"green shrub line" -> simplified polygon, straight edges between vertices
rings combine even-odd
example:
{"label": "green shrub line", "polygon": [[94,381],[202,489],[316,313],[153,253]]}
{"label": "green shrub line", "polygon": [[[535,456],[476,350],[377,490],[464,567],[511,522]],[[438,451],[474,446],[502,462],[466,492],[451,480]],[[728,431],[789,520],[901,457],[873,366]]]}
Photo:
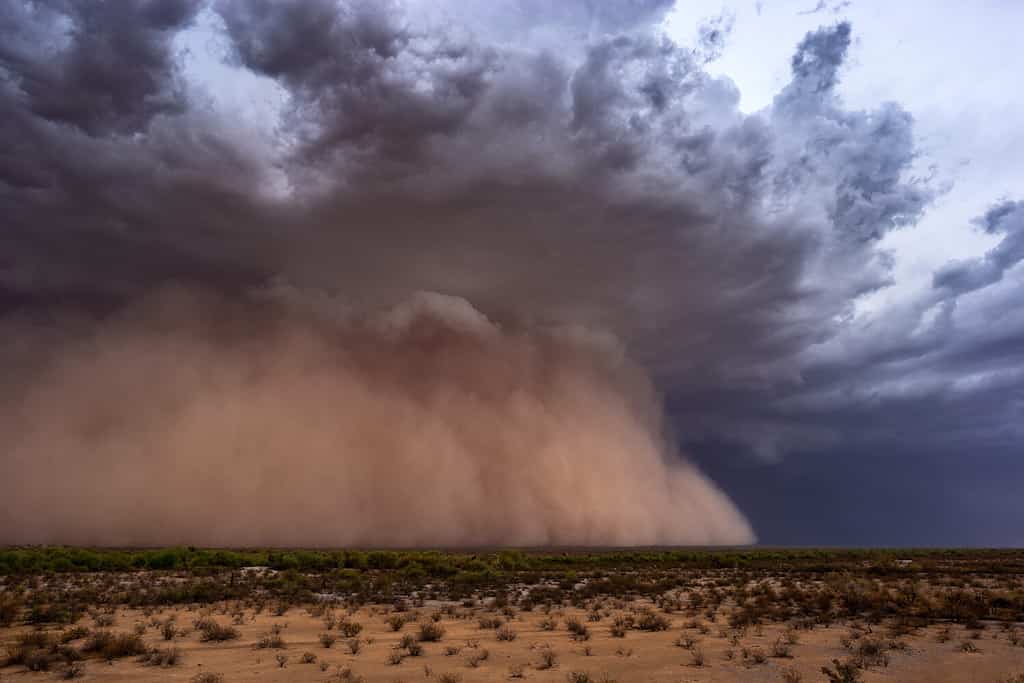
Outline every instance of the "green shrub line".
{"label": "green shrub line", "polygon": [[150,549],[117,549],[52,546],[0,548],[0,575],[82,572],[122,572],[144,570],[219,570],[258,566],[303,572],[354,571],[396,571],[408,577],[458,578],[467,582],[504,572],[614,569],[672,567],[691,569],[766,569],[775,571],[830,572],[842,570],[876,573],[956,572],[1024,573],[1024,550],[996,549],[774,549],[708,550],[674,549],[589,551],[583,550],[500,550],[490,551],[388,550],[224,549],[185,547]]}

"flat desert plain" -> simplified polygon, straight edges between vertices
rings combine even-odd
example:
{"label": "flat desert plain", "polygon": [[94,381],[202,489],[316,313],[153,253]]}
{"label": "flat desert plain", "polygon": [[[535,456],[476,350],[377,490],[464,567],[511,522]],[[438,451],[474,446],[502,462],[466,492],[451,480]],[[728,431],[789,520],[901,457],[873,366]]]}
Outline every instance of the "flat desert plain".
{"label": "flat desert plain", "polygon": [[[1024,626],[1020,623],[1021,587],[1017,574],[923,573],[905,565],[894,573],[850,570],[855,563],[829,571],[797,569],[693,569],[667,562],[651,566],[633,563],[559,571],[494,572],[467,584],[397,570],[278,571],[266,568],[207,571],[142,571],[5,577],[7,625],[0,630],[2,682],[66,679],[125,681],[435,681],[439,683],[528,679],[540,682],[838,681],[998,683],[1024,681]],[[351,591],[338,590],[337,581],[346,582]],[[174,595],[189,600],[173,605]]]}

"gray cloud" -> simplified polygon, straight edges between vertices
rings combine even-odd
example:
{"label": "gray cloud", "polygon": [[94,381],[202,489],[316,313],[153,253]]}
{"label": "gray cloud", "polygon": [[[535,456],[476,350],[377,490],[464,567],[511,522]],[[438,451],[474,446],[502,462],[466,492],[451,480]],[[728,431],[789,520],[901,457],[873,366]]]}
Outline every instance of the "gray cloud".
{"label": "gray cloud", "polygon": [[975,220],[975,225],[987,233],[1002,236],[1000,243],[982,258],[969,261],[958,261],[948,264],[935,273],[933,280],[934,287],[943,288],[953,295],[959,295],[985,287],[1000,281],[1006,271],[1024,259],[1024,202],[1007,200],[994,205],[982,216]]}
{"label": "gray cloud", "polygon": [[[169,282],[185,281],[237,298],[276,278],[303,295],[302,310],[326,300],[352,311],[386,310],[422,289],[461,297],[499,323],[532,329],[569,325],[615,336],[667,395],[680,437],[691,443],[732,441],[775,459],[792,450],[822,449],[862,434],[877,449],[920,432],[970,445],[998,433],[1004,445],[1022,437],[1007,425],[1020,411],[1011,371],[1024,366],[1015,346],[1024,328],[1010,315],[1021,257],[1019,203],[1000,204],[980,224],[1004,241],[982,260],[952,264],[936,273],[932,292],[870,317],[854,315],[859,298],[893,283],[891,258],[878,246],[884,235],[917,221],[937,194],[929,180],[912,175],[917,156],[912,115],[893,102],[869,111],[850,110],[836,93],[854,30],[843,22],[809,33],[795,48],[791,78],[766,111],[743,113],[735,84],[707,71],[727,26],[709,27],[698,46],[679,46],[657,27],[672,3],[666,0],[546,3],[256,1],[130,3],[8,3],[0,13],[0,141],[0,307],[32,317],[54,307],[110,312]],[[284,96],[266,141],[188,81],[175,46],[183,31],[214,30],[232,68],[280,88]],[[999,326],[979,322],[988,315],[1001,315]]]}

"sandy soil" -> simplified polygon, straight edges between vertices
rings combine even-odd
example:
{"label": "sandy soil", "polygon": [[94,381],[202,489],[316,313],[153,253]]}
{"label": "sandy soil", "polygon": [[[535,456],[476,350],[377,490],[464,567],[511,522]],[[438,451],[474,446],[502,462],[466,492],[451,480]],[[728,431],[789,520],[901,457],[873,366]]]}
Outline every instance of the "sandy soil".
{"label": "sandy soil", "polygon": [[[160,680],[190,681],[198,672],[220,672],[226,681],[313,681],[346,680],[356,680],[398,682],[441,678],[442,674],[454,673],[464,682],[510,680],[515,667],[522,667],[522,678],[538,682],[567,680],[569,672],[585,671],[596,681],[606,680],[678,683],[702,681],[782,681],[785,669],[797,670],[805,681],[827,681],[820,667],[850,654],[839,641],[850,632],[850,623],[798,632],[791,658],[767,658],[764,663],[743,662],[742,649],[760,648],[767,655],[784,628],[778,625],[749,630],[735,643],[730,643],[724,622],[712,623],[707,634],[684,626],[691,621],[679,614],[670,615],[672,628],[660,632],[628,631],[623,639],[610,635],[611,617],[588,623],[584,612],[567,608],[551,612],[558,620],[557,631],[542,631],[543,611],[519,612],[508,623],[517,635],[513,641],[499,641],[495,630],[479,628],[478,618],[493,613],[459,608],[457,617],[447,615],[439,622],[446,631],[441,642],[424,643],[422,657],[405,656],[399,665],[387,663],[403,634],[418,634],[419,623],[409,622],[396,634],[388,624],[389,608],[365,607],[347,618],[362,625],[360,653],[352,656],[342,636],[329,650],[321,645],[318,634],[326,632],[324,621],[301,608],[293,608],[281,616],[247,611],[237,628],[241,637],[225,643],[202,643],[194,630],[167,643],[153,623],[173,616],[180,628],[189,629],[195,619],[206,613],[223,624],[232,624],[231,616],[211,610],[164,609],[147,616],[132,610],[118,610],[111,631],[131,631],[138,622],[148,625],[143,637],[149,647],[176,647],[182,653],[181,664],[165,668],[144,666],[131,657],[108,663],[94,659],[86,660],[84,680],[137,681]],[[992,623],[973,641],[979,653],[964,653],[959,646],[972,635],[954,625],[949,642],[939,643],[935,626],[899,638],[910,647],[889,652],[889,666],[867,669],[863,681],[994,683],[1011,674],[1024,672],[1024,647],[1011,645],[1002,629]],[[19,666],[0,669],[0,681],[54,680],[58,672],[32,673]],[[572,639],[564,620],[574,615],[587,625],[592,637],[583,643]],[[281,631],[285,649],[258,649],[254,645],[278,623]],[[693,637],[705,658],[704,666],[695,666],[693,652],[675,644],[681,635]],[[543,671],[537,668],[545,647],[557,653],[557,666]],[[25,627],[0,631],[0,641],[8,646]],[[467,659],[485,649],[490,656],[474,668]],[[418,610],[420,623],[429,623],[432,606]],[[300,662],[306,651],[316,655],[316,663]],[[276,658],[280,653],[289,658],[282,669]],[[883,627],[875,626],[875,635],[886,638]],[[460,648],[458,654],[445,654],[448,647]],[[93,626],[88,617],[81,624]]]}

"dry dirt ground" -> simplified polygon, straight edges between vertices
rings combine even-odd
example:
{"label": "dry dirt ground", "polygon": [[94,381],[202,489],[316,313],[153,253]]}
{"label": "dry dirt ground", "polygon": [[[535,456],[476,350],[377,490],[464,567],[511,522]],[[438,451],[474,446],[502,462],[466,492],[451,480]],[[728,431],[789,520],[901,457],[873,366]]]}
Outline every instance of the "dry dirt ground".
{"label": "dry dirt ground", "polygon": [[[861,681],[999,683],[1024,672],[1024,646],[1011,644],[1012,627],[988,622],[980,632],[959,626],[929,626],[895,638],[886,634],[886,625],[847,621],[796,631],[779,624],[731,630],[724,619],[695,622],[679,613],[664,615],[671,624],[666,631],[627,630],[624,637],[611,636],[614,619],[628,611],[607,607],[598,621],[588,621],[588,612],[568,607],[502,616],[515,639],[501,640],[497,629],[480,626],[480,618],[501,617],[500,612],[480,607],[467,609],[455,603],[429,603],[401,615],[412,620],[394,632],[388,620],[397,615],[387,606],[365,606],[353,612],[335,610],[338,619],[360,624],[358,655],[351,653],[338,625],[327,631],[324,614],[313,617],[308,608],[294,607],[281,614],[230,611],[230,607],[174,608],[140,611],[118,608],[104,631],[140,633],[146,647],[178,650],[179,660],[174,666],[146,666],[136,657],[123,657],[108,663],[93,655],[83,660],[81,680],[138,681],[161,680],[191,681],[202,673],[223,675],[222,681],[435,681],[439,683],[525,679],[535,681],[597,681],[682,683],[692,681],[829,681],[821,667],[849,657],[865,639],[887,643],[883,661],[860,671]],[[22,665],[0,668],[0,682],[60,679],[65,666],[55,666],[48,672],[32,672]],[[423,642],[418,657],[399,647],[402,636],[418,637],[422,625],[433,623],[432,614],[444,631],[439,642]],[[195,624],[203,617],[237,628],[238,638],[222,642],[203,642]],[[15,647],[19,635],[33,628],[22,626],[0,630],[0,641],[9,653]],[[565,623],[574,617],[588,628],[588,640],[574,640]],[[277,629],[283,648],[257,648],[258,643]],[[165,641],[161,627],[171,620],[178,634]],[[323,632],[333,634],[338,640],[329,648],[320,643]],[[790,657],[774,657],[779,641],[790,650]],[[554,654],[553,667],[542,668],[546,651]],[[95,628],[93,618],[85,617],[80,625]],[[558,623],[553,631],[542,627],[553,618]],[[645,606],[629,605],[634,615]],[[576,672],[585,672],[590,678],[574,678]],[[68,644],[80,647],[84,638]]]}

